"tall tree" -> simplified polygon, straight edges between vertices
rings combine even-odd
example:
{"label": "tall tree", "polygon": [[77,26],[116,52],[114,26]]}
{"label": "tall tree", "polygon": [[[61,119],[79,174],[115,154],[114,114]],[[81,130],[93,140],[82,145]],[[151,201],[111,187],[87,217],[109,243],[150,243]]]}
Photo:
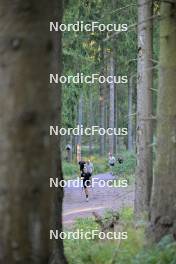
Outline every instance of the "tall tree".
{"label": "tall tree", "polygon": [[[113,81],[109,86],[109,127],[113,129],[114,129],[114,105],[115,85]],[[109,76],[114,76],[114,61],[113,52],[111,52],[109,62]],[[109,152],[113,153],[114,149],[114,134],[110,135],[109,136]]]}
{"label": "tall tree", "polygon": [[128,92],[128,150],[131,151],[133,150],[133,120],[132,116],[133,102],[133,75],[131,75],[129,79]]}
{"label": "tall tree", "polygon": [[[0,103],[0,147],[1,151],[0,160],[0,262],[6,264],[24,263],[28,264],[43,264],[48,263],[51,256],[52,248],[52,242],[49,237],[49,230],[55,227],[61,231],[62,195],[61,188],[58,193],[57,207],[58,213],[53,220],[53,199],[54,194],[49,187],[49,177],[58,177],[62,180],[60,161],[60,152],[58,155],[58,143],[55,138],[50,138],[48,130],[50,125],[58,123],[59,119],[58,114],[60,111],[60,101],[58,89],[50,89],[48,83],[48,76],[51,71],[60,72],[61,68],[61,60],[59,52],[59,67],[58,64],[58,55],[54,54],[58,45],[57,50],[60,51],[61,37],[58,33],[54,39],[49,31],[49,21],[56,20],[61,22],[62,12],[62,1],[58,1],[54,0],[50,1],[45,0],[31,1],[16,1],[12,3],[10,1],[0,0],[1,15],[0,26],[1,35],[0,52],[1,56],[0,71],[0,88],[1,92]],[[55,254],[57,258],[53,257],[53,263],[66,263],[63,253],[63,247],[62,242],[60,239]]]}
{"label": "tall tree", "polygon": [[[89,111],[88,109],[89,113],[88,117],[89,119],[89,126],[92,127],[93,125],[93,97],[92,92],[93,92],[91,88],[89,91]],[[92,155],[93,151],[93,137],[92,133],[89,137],[89,155]]]}
{"label": "tall tree", "polygon": [[[100,127],[104,128],[105,126],[105,84],[100,83],[99,85],[100,93],[99,99],[100,109]],[[102,76],[105,75],[105,71],[104,56],[105,51],[104,50],[103,44],[101,44],[100,50],[100,54],[101,70],[101,74]],[[105,152],[105,137],[104,135],[100,135],[100,155],[103,156]]]}
{"label": "tall tree", "polygon": [[83,116],[82,118],[83,112],[83,96],[82,92],[81,92],[79,100],[78,109],[78,119],[79,131],[79,135],[77,137],[77,161],[80,161],[81,159],[81,146],[82,140],[81,131],[81,127],[83,120]]}
{"label": "tall tree", "polygon": [[[112,39],[112,48],[114,68],[114,75],[117,75],[118,69],[118,41],[117,36]],[[117,89],[117,85],[115,82],[114,85],[114,119],[114,127],[117,128],[118,126],[118,119],[117,121],[118,113],[117,107],[118,103]],[[117,136],[114,136],[113,139],[114,140],[113,147],[113,152],[116,156],[117,150]],[[119,5],[119,1],[112,0],[111,3],[113,10],[115,10],[117,9]],[[117,16],[118,15],[114,14],[112,15],[112,19],[114,22],[115,24],[117,21]]]}
{"label": "tall tree", "polygon": [[148,210],[151,192],[152,180],[152,149],[151,145],[152,141],[152,100],[152,95],[151,91],[152,85],[152,23],[152,1],[140,0],[138,2],[138,63],[137,90],[137,168],[136,172],[135,195],[135,210],[136,216],[139,216]]}
{"label": "tall tree", "polygon": [[176,182],[175,178],[176,174],[176,159],[175,161],[176,153],[176,105],[175,101],[176,95],[176,48],[175,50],[176,44],[176,0],[171,1],[161,1],[161,11],[160,34],[160,58],[159,83],[157,115],[157,142],[156,165],[154,177],[154,181],[152,194],[151,211],[151,223],[153,235],[155,240],[158,241],[166,234],[172,234],[176,237]]}

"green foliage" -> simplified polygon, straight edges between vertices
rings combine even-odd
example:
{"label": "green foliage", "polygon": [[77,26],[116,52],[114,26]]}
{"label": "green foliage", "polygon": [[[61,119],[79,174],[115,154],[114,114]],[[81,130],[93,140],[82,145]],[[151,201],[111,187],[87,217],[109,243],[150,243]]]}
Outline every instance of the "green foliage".
{"label": "green foliage", "polygon": [[123,159],[123,163],[119,164],[121,163],[116,162],[116,164],[114,168],[114,174],[120,176],[124,177],[130,181],[128,182],[132,182],[134,178],[135,169],[136,165],[136,159],[135,154],[131,152],[125,151],[126,152],[122,152],[120,155]]}
{"label": "green foliage", "polygon": [[125,207],[127,208],[123,208],[120,213],[120,216],[122,220],[127,222],[128,221],[133,221],[133,209],[130,207]]}
{"label": "green foliage", "polygon": [[[129,234],[129,239],[124,241],[119,244],[118,242],[114,241],[103,241],[98,239],[94,240],[65,240],[65,251],[70,264],[74,263],[75,264],[80,263],[78,264],[87,263],[99,264],[118,263],[126,263],[121,261],[126,260],[133,255],[136,254],[136,248],[140,248],[142,243],[141,243],[143,236],[143,231],[135,230],[129,226],[125,227]],[[84,232],[97,229],[99,227],[92,218],[88,218],[84,219],[78,219],[74,227],[74,230],[79,229],[83,230]],[[131,222],[133,218],[133,213],[131,209],[123,209],[123,211],[120,215],[120,219],[124,222],[127,218]],[[105,218],[110,217],[111,212],[107,212]],[[119,262],[116,262],[116,258],[117,258]],[[128,255],[126,254],[128,250]]]}
{"label": "green foliage", "polygon": [[[124,208],[120,213],[120,219],[124,225],[124,230],[128,232],[128,239],[124,240],[119,243],[116,241],[101,240],[97,239],[93,240],[64,240],[65,248],[65,252],[69,262],[69,264],[142,264],[176,264],[176,245],[168,236],[163,238],[158,245],[155,245],[151,247],[144,246],[145,242],[144,229],[144,225],[137,228],[134,226],[133,219],[133,210],[130,208]],[[80,219],[82,218],[78,219],[73,228],[75,230],[79,229],[85,231],[83,232],[94,230],[99,228],[99,227],[92,218]],[[105,216],[106,217],[110,216],[111,212],[107,212]]]}
{"label": "green foliage", "polygon": [[[154,246],[154,247],[143,250],[139,253],[136,256],[132,262],[132,264],[141,264],[141,260],[143,264],[175,264],[176,262],[176,243],[172,242],[171,244],[170,242],[167,244],[162,248],[157,245]],[[165,240],[165,236],[163,239]]]}
{"label": "green foliage", "polygon": [[[101,52],[100,46],[104,48],[104,50],[109,51],[113,48],[114,52],[117,75],[130,75],[136,71],[136,36],[135,27],[127,33],[120,34],[112,40],[104,42],[104,40],[107,36],[107,34],[103,32],[64,32],[63,37],[63,44],[64,68],[63,75],[75,75],[78,71],[88,75],[94,73],[100,73],[102,69]],[[123,24],[123,23],[134,24],[136,21],[137,14],[136,9],[136,1],[123,0],[111,2],[104,0],[81,1],[73,0],[67,6],[63,19],[63,24],[74,23],[78,21],[84,21],[84,23],[90,23],[91,21],[95,21],[106,24],[110,23]],[[97,109],[99,98],[99,84],[88,85],[82,84],[77,85],[72,83],[63,85],[62,116],[62,122],[65,127],[71,127],[77,123],[77,113],[78,99],[81,93],[83,93],[84,101],[88,100],[88,95],[87,90],[90,90],[93,95],[94,117],[94,124],[99,123],[98,108]],[[119,114],[118,123],[119,127],[127,127],[127,118],[124,118],[124,113],[127,114],[128,104],[127,106],[128,84],[124,85],[118,85],[118,104]],[[87,116],[88,109],[85,101],[84,107],[85,111],[83,120],[86,127],[88,124],[86,114]]]}
{"label": "green foliage", "polygon": [[72,179],[77,177],[75,176],[78,176],[80,172],[79,171],[79,166],[76,164],[69,163],[64,161],[62,164],[62,167],[64,179]]}
{"label": "green foliage", "polygon": [[95,221],[94,222],[92,218],[77,218],[76,222],[74,226],[74,229],[81,229],[85,231],[85,232],[87,231],[96,230],[94,229],[99,229],[99,227],[98,225]]}

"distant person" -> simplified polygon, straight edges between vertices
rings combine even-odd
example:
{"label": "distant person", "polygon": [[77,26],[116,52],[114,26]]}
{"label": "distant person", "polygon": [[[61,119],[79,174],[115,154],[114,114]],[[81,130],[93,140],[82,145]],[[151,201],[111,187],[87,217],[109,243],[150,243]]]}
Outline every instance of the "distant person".
{"label": "distant person", "polygon": [[93,163],[89,160],[88,160],[85,166],[86,166],[88,174],[89,173],[90,173],[91,177],[94,169]]}
{"label": "distant person", "polygon": [[78,163],[80,167],[80,172],[82,173],[86,164],[86,162],[82,160],[80,161],[78,162],[80,163]]}
{"label": "distant person", "polygon": [[122,174],[124,169],[123,164],[124,161],[122,157],[119,156],[117,160],[120,165],[119,168],[119,174],[121,175]]}
{"label": "distant person", "polygon": [[87,167],[85,166],[82,173],[81,174],[81,178],[83,181],[83,187],[85,192],[86,198],[87,203],[89,199],[88,187],[91,185],[91,174],[87,171]]}
{"label": "distant person", "polygon": [[109,153],[109,164],[111,171],[112,176],[113,174],[113,169],[115,165],[116,161],[115,157],[111,154],[113,153]]}
{"label": "distant person", "polygon": [[119,156],[118,161],[121,165],[123,163],[123,159],[124,158],[120,157]]}
{"label": "distant person", "polygon": [[66,153],[67,153],[66,157],[66,161],[69,162],[71,162],[72,156],[72,148],[71,144],[67,144],[66,149]]}

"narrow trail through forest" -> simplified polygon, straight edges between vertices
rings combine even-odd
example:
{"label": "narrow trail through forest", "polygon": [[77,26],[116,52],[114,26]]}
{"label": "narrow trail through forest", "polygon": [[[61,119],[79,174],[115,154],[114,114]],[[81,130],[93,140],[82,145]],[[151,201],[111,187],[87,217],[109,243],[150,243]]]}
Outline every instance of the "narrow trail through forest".
{"label": "narrow trail through forest", "polygon": [[[95,184],[94,188],[89,188],[90,197],[88,202],[86,202],[85,196],[84,192],[81,187],[77,188],[71,186],[64,189],[65,195],[64,193],[63,214],[63,222],[64,226],[71,226],[75,222],[76,218],[81,218],[88,217],[92,216],[92,212],[96,212],[101,215],[107,210],[116,210],[116,211],[125,206],[133,206],[134,198],[134,186],[122,187],[99,187],[98,184]],[[109,173],[104,174],[100,174],[93,176],[99,179],[97,180],[112,180],[116,178]]]}

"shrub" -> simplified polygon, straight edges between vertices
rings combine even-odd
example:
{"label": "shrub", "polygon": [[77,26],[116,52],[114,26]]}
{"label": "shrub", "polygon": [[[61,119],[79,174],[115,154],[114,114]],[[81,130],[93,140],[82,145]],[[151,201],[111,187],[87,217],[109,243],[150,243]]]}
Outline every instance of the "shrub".
{"label": "shrub", "polygon": [[77,164],[69,163],[64,161],[62,164],[62,167],[64,179],[72,179],[79,175],[80,174],[79,170],[79,166]]}
{"label": "shrub", "polygon": [[[98,240],[100,239],[90,240],[64,240],[65,248],[65,252],[67,257],[70,264],[137,264],[176,264],[176,244],[171,238],[165,237],[157,244],[151,247],[143,246],[146,244],[145,241],[144,230],[145,226],[141,226],[136,228],[133,222],[133,212],[132,208],[124,208],[120,213],[120,218],[124,225],[124,230],[128,232],[128,239],[121,241],[120,244],[116,241]],[[92,218],[87,218],[85,219],[78,219],[74,226],[74,230],[81,229],[85,232],[99,228],[98,226]],[[108,210],[105,215],[106,219],[112,213]]]}

